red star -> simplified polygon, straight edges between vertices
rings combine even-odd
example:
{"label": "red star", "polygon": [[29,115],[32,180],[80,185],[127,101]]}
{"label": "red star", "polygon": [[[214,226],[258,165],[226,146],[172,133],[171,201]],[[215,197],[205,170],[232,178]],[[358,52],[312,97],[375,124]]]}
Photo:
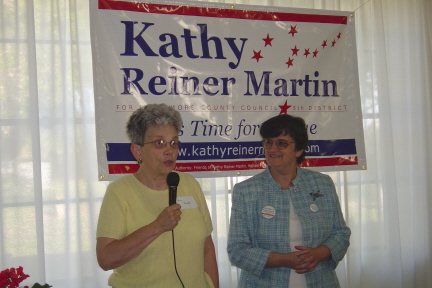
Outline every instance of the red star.
{"label": "red star", "polygon": [[316,49],[313,53],[313,57],[317,57],[317,54],[320,52]]}
{"label": "red star", "polygon": [[261,39],[264,40],[265,44],[265,48],[267,45],[273,46],[272,45],[271,43],[274,38],[270,38],[268,33],[267,36],[268,37]]}
{"label": "red star", "polygon": [[283,105],[279,105],[279,106],[281,110],[279,115],[284,114],[288,114],[288,111],[287,111],[291,106],[292,105],[287,105],[287,99]]}
{"label": "red star", "polygon": [[299,54],[297,54],[300,49],[297,49],[296,45],[293,49],[291,49],[293,53],[292,52],[292,56],[297,55]]}
{"label": "red star", "polygon": [[288,34],[292,34],[292,37],[294,37],[294,34],[297,33],[298,33],[296,29],[297,25],[294,26],[294,27],[291,25],[290,24],[291,29],[289,33],[288,31]]}
{"label": "red star", "polygon": [[293,66],[293,63],[294,59],[288,58],[288,60],[285,64],[289,65],[288,66],[288,68],[291,66]]}
{"label": "red star", "polygon": [[324,40],[322,45],[320,45],[324,48],[323,49],[327,46],[327,40]]}
{"label": "red star", "polygon": [[330,47],[334,47],[336,43],[336,40],[333,40],[332,42],[332,46]]}
{"label": "red star", "polygon": [[303,55],[307,56],[305,57],[307,58],[309,54],[310,54],[309,49],[305,49],[305,51]]}
{"label": "red star", "polygon": [[257,52],[254,50],[253,49],[254,56],[250,59],[256,59],[257,62],[259,62],[259,59],[264,57],[262,56],[261,55],[261,50]]}
{"label": "red star", "polygon": [[341,32],[339,32],[339,34],[337,36],[338,39],[342,38],[341,37]]}

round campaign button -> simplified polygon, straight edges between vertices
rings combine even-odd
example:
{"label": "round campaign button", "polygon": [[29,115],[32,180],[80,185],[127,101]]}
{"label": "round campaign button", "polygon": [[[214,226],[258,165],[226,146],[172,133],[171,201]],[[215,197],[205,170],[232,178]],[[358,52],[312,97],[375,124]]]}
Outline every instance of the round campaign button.
{"label": "round campaign button", "polygon": [[274,207],[270,206],[265,206],[262,210],[261,215],[262,213],[262,216],[268,219],[273,218],[275,215],[275,211]]}
{"label": "round campaign button", "polygon": [[315,212],[318,211],[318,208],[316,204],[311,204],[310,207],[311,211]]}

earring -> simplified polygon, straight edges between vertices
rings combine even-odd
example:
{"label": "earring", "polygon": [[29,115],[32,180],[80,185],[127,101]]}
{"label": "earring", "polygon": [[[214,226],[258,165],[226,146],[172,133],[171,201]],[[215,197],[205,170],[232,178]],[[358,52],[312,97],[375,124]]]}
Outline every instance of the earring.
{"label": "earring", "polygon": [[138,164],[142,164],[142,159],[140,158],[137,160]]}

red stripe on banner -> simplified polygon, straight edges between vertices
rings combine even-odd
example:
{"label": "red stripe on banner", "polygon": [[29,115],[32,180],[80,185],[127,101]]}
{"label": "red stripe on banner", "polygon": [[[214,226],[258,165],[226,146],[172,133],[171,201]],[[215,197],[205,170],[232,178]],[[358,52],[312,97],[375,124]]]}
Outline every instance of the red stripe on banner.
{"label": "red stripe on banner", "polygon": [[231,171],[246,170],[250,170],[263,169],[267,167],[265,160],[254,160],[252,161],[241,161],[219,162],[205,162],[183,163],[177,163],[175,169],[176,170],[182,172],[189,172],[222,171]]}
{"label": "red stripe on banner", "polygon": [[358,165],[358,157],[356,156],[348,156],[347,157],[343,157],[321,158],[307,158],[298,166],[303,167],[314,167],[335,166]]}
{"label": "red stripe on banner", "polygon": [[[255,160],[251,161],[208,162],[177,163],[174,170],[182,172],[201,172],[224,171],[254,170],[265,169],[267,165],[265,160]],[[318,158],[306,158],[300,166],[301,167],[316,167],[335,166],[358,165],[358,156],[348,156],[346,157]],[[108,164],[108,168],[109,174],[128,174],[135,173],[139,168],[138,164]]]}
{"label": "red stripe on banner", "polygon": [[[267,166],[264,160],[260,160],[256,161],[250,161],[210,162],[204,162],[182,163],[177,163],[174,170],[182,172],[193,172],[216,171],[227,171],[250,170],[263,169],[267,167]],[[139,168],[138,164],[108,164],[108,170],[109,174],[126,174],[135,173]]]}
{"label": "red stripe on banner", "polygon": [[108,168],[109,174],[129,174],[134,173],[139,170],[139,165],[137,164],[108,164]]}
{"label": "red stripe on banner", "polygon": [[241,19],[256,20],[278,21],[301,22],[340,24],[347,25],[347,16],[310,14],[288,13],[275,12],[255,11],[229,9],[202,7],[170,5],[147,3],[121,1],[109,0],[99,0],[99,9],[116,10],[162,14],[192,16]]}

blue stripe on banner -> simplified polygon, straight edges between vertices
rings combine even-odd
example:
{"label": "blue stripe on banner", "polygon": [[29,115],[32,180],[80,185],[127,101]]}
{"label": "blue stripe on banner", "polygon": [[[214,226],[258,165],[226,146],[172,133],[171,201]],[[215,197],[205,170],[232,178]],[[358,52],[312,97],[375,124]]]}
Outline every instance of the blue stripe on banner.
{"label": "blue stripe on banner", "polygon": [[[188,160],[212,160],[235,159],[247,159],[264,158],[264,152],[260,141],[253,141],[249,142],[193,142],[183,143],[179,149],[179,155],[177,160],[183,161]],[[355,139],[339,139],[337,140],[310,140],[307,151],[307,157],[326,156],[357,155]],[[135,161],[129,149],[130,143],[107,143],[107,161]]]}
{"label": "blue stripe on banner", "polygon": [[136,161],[134,158],[130,149],[131,144],[129,143],[107,143],[106,146],[107,147],[106,151],[107,161]]}
{"label": "blue stripe on banner", "polygon": [[352,155],[357,155],[356,147],[355,143],[355,139],[340,139],[336,140],[309,140],[308,147],[306,151],[307,153],[306,155],[311,157],[314,156],[329,156]]}

